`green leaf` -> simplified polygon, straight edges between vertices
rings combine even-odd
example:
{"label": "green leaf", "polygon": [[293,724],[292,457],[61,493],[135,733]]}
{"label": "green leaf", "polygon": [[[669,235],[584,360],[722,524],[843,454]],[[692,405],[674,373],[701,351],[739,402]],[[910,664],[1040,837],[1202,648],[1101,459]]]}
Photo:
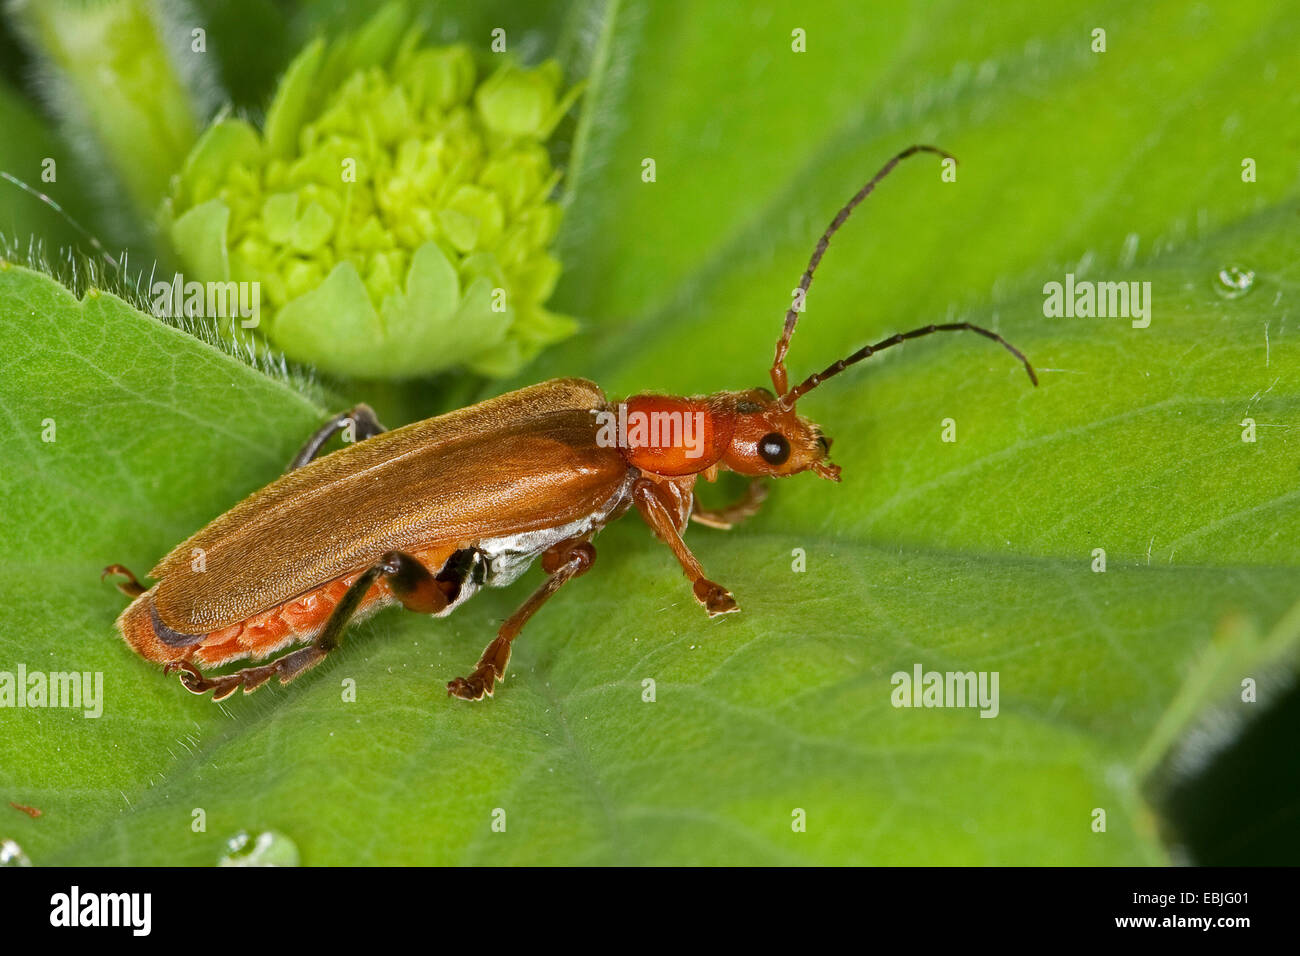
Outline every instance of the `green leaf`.
{"label": "green leaf", "polygon": [[[495,700],[467,706],[442,695],[445,680],[468,671],[497,625],[541,578],[482,595],[443,621],[390,610],[351,629],[342,648],[309,676],[219,705],[193,697],[124,648],[110,626],[123,601],[97,574],[114,561],[143,572],[175,543],[273,477],[328,410],[102,293],[79,303],[48,279],[16,267],[0,272],[0,409],[6,530],[0,542],[0,669],[102,671],[104,716],[51,708],[0,710],[0,793],[46,812],[37,821],[18,814],[0,826],[37,863],[216,863],[235,834],[274,831],[293,841],[304,863],[1158,863],[1170,859],[1152,789],[1194,727],[1235,727],[1294,674],[1300,621],[1295,605],[1299,383],[1295,170],[1275,122],[1296,106],[1284,65],[1300,31],[1281,3],[1253,3],[1226,19],[1176,3],[1063,5],[1001,5],[978,28],[923,4],[880,7],[865,21],[854,4],[760,5],[743,20],[705,5],[590,4],[573,13],[594,63],[572,154],[558,308],[586,317],[589,328],[536,363],[529,378],[585,373],[617,396],[650,387],[688,393],[763,384],[780,320],[821,228],[885,159],[913,141],[933,141],[960,156],[956,183],[943,182],[934,157],[911,159],[880,186],[832,242],[789,355],[796,378],[887,334],[944,319],[994,325],[1033,359],[1043,382],[1035,391],[1010,355],[972,334],[913,341],[836,378],[799,404],[832,435],[844,482],[779,481],[760,515],[728,533],[693,527],[687,540],[711,575],[734,590],[743,613],[709,622],[667,552],[631,514],[597,538],[598,562],[530,622]],[[1152,283],[1152,321],[1044,317],[1043,285],[1066,277]],[[924,670],[999,673],[999,712],[893,707],[893,674]],[[1217,274],[1232,265],[1255,272],[1249,292],[1229,299]],[[1260,703],[1241,703],[1245,677],[1259,679]],[[1091,29],[1105,25],[1109,51],[1091,53]],[[1258,182],[1242,182],[1242,158],[1257,160]],[[793,28],[807,30],[807,53],[791,52]],[[641,181],[645,157],[656,159],[657,181]],[[945,418],[956,421],[957,442],[940,441]]]}

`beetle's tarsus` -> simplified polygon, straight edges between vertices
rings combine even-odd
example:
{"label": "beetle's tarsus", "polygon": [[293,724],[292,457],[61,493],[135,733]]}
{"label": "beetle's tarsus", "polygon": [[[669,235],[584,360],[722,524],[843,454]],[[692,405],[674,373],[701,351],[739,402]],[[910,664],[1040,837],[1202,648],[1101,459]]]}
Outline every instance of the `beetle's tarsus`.
{"label": "beetle's tarsus", "polygon": [[693,583],[693,592],[696,598],[705,608],[710,618],[725,614],[739,611],[738,605],[730,591],[715,582],[702,578]]}
{"label": "beetle's tarsus", "polygon": [[456,678],[447,683],[447,695],[463,700],[472,701],[482,700],[484,696],[494,696],[495,674],[490,682],[484,677],[477,673],[469,678]]}
{"label": "beetle's tarsus", "polygon": [[250,694],[274,677],[278,677],[281,684],[287,684],[324,658],[325,652],[313,644],[285,655],[267,664],[243,669],[229,674],[209,678],[188,661],[170,661],[164,667],[164,674],[180,671],[180,681],[185,688],[197,696],[212,691],[214,703],[228,698],[242,687],[245,694]]}
{"label": "beetle's tarsus", "polygon": [[[163,669],[165,675],[169,675],[175,672],[180,671],[179,679],[182,685],[193,694],[200,695],[212,690],[219,691],[228,684],[235,675],[229,675],[228,677],[211,679],[202,674],[191,662],[178,660],[167,662]],[[228,690],[226,694],[214,695],[214,701],[228,695]]]}
{"label": "beetle's tarsus", "polygon": [[[276,672],[276,668],[258,668],[249,670],[252,672],[239,672],[246,675],[242,683],[244,693],[249,694],[268,681]],[[289,682],[282,677],[280,682],[285,683]]]}
{"label": "beetle's tarsus", "polygon": [[126,596],[133,599],[144,593],[146,589],[138,581],[133,573],[123,565],[117,564],[112,564],[103,569],[101,576],[101,582],[110,575],[119,575],[128,579],[123,582],[115,582],[115,586]]}
{"label": "beetle's tarsus", "polygon": [[452,679],[447,686],[448,695],[465,700],[480,700],[485,696],[492,696],[497,682],[504,680],[511,654],[513,641],[533,614],[567,581],[586,572],[594,563],[596,552],[594,547],[584,539],[570,539],[553,546],[542,555],[541,564],[548,574],[548,578],[501,627],[496,638],[486,647],[475,669],[469,677]]}
{"label": "beetle's tarsus", "polygon": [[702,525],[720,530],[729,530],[737,524],[757,513],[768,494],[768,485],[761,479],[754,479],[749,484],[744,494],[737,501],[717,509],[695,508],[691,514],[691,519]]}
{"label": "beetle's tarsus", "polygon": [[664,500],[664,494],[654,482],[643,479],[634,486],[633,493],[634,501],[643,518],[661,540],[669,546],[690,581],[694,596],[704,606],[710,617],[738,611],[738,606],[730,591],[707,578],[701,565],[680,536],[687,521],[684,513],[677,519]]}
{"label": "beetle's tarsus", "polygon": [[187,661],[171,661],[164,666],[164,674],[180,671],[179,681],[187,690],[196,695],[200,695],[213,691],[213,701],[220,701],[233,694],[243,681],[243,671],[210,679],[204,675],[192,664]]}
{"label": "beetle's tarsus", "polygon": [[[504,680],[510,657],[513,637],[499,634],[488,646],[483,653],[473,673],[467,678],[458,677],[449,682],[447,686],[448,695],[465,700],[480,700],[485,696],[493,696],[496,683]],[[502,632],[507,630],[503,624]]]}

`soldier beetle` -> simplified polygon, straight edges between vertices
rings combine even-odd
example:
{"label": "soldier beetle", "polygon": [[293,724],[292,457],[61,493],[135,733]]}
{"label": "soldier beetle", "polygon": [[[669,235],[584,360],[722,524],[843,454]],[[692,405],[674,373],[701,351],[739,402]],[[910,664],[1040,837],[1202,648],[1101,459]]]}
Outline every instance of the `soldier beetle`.
{"label": "soldier beetle", "polygon": [[[816,424],[796,415],[796,402],[828,379],[884,349],[935,332],[971,331],[1000,343],[1021,361],[1036,386],[1036,375],[1025,356],[996,333],[964,322],[927,326],[868,345],[789,388],[785,360],[803,298],[832,237],[855,208],[900,161],[920,151],[949,155],[931,146],[913,146],[892,158],[838,213],[817,244],[784,322],[769,375],[775,391],[759,388],[690,398],[638,393],[615,407],[595,384],[581,379],[556,379],[388,432],[365,404],[337,416],[312,435],[283,476],[234,507],[173,550],[150,573],[157,581],[148,591],[120,564],[104,570],[127,578],[117,586],[133,600],[116,622],[130,648],[179,676],[186,689],[221,700],[242,687],[247,694],[275,676],[286,685],[338,647],[349,621],[393,603],[427,615],[446,616],[483,586],[506,586],[538,558],[547,578],[502,625],[470,675],[449,681],[448,694],[468,701],[488,696],[505,676],[513,642],[532,615],[564,585],[593,566],[595,533],[633,507],[667,545],[691,583],[694,596],[710,617],[739,610],[730,590],[709,578],[682,538],[689,520],[724,530],[756,512],[765,495],[764,479],[808,472],[839,482],[840,468],[828,461],[831,443]],[[699,476],[713,481],[723,468],[753,478],[743,499],[713,511],[694,507],[694,483]],[[299,643],[304,645],[266,663],[216,676],[201,671],[244,659],[262,660]],[[354,428],[356,441],[325,456],[319,454],[331,435]],[[203,572],[190,567],[195,548],[206,556]]]}

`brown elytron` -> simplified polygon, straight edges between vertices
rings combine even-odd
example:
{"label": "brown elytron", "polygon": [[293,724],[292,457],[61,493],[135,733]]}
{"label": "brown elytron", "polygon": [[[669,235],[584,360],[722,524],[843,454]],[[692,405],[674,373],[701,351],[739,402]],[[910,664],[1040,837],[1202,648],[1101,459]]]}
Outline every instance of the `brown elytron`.
{"label": "brown elytron", "polygon": [[[590,541],[604,525],[634,506],[673,553],[710,617],[739,609],[730,591],[710,579],[682,539],[688,520],[725,529],[757,511],[767,491],[761,480],[808,471],[838,482],[840,469],[828,461],[830,443],[815,424],[795,414],[795,401],[827,379],[884,348],[939,331],[972,331],[1000,343],[1020,359],[1036,385],[1033,369],[1021,353],[993,332],[965,323],[926,326],[865,347],[789,389],[784,361],[800,311],[788,311],[770,372],[776,392],[754,389],[690,398],[642,394],[612,405],[594,383],[574,378],[550,381],[387,432],[364,405],[334,418],[311,438],[282,477],[241,502],[174,549],[150,573],[158,581],[147,590],[120,564],[104,570],[127,578],[117,586],[133,600],[117,621],[129,646],[179,676],[189,690],[223,699],[242,687],[246,694],[275,676],[286,684],[337,648],[348,622],[394,602],[421,613],[445,616],[482,586],[505,586],[538,558],[547,579],[500,628],[471,675],[448,682],[449,695],[479,700],[504,678],[513,641],[532,614],[569,580],[586,572],[596,557]],[[714,511],[695,508],[694,483],[700,475],[713,481],[724,468],[756,479],[740,502]],[[947,153],[916,145],[896,156],[842,209],[820,239],[799,286],[806,293],[830,239],[854,208],[899,161],[918,152]],[[357,440],[330,454],[317,457],[333,433],[351,427]],[[209,677],[204,672],[240,660],[265,661],[283,649],[286,653],[263,664]]]}

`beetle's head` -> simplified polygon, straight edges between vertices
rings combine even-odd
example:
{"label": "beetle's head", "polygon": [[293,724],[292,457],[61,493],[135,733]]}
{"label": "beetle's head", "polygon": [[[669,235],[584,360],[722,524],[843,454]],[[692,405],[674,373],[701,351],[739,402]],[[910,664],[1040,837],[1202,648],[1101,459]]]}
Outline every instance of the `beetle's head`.
{"label": "beetle's head", "polygon": [[783,406],[772,392],[762,387],[743,392],[729,393],[722,397],[734,424],[730,440],[718,464],[743,475],[783,477],[811,470],[824,479],[839,481],[840,468],[827,461],[831,440],[823,436],[819,426]]}

